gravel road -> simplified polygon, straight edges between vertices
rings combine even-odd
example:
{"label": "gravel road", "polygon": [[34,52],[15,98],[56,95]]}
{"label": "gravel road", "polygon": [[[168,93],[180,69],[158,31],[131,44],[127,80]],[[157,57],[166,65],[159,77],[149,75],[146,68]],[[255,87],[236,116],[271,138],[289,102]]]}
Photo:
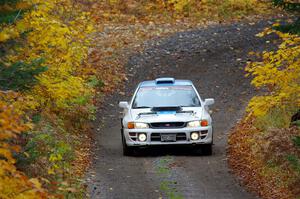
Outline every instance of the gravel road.
{"label": "gravel road", "polygon": [[[93,168],[89,175],[89,186],[91,198],[125,199],[144,198],[150,199],[167,198],[216,199],[250,199],[255,197],[244,190],[230,173],[227,165],[226,154],[227,135],[230,129],[242,115],[246,104],[254,92],[249,83],[249,79],[245,78],[243,68],[249,59],[247,53],[251,51],[261,51],[272,47],[272,38],[258,38],[254,35],[270,24],[266,20],[254,23],[238,23],[230,25],[221,25],[175,34],[167,38],[147,42],[145,50],[141,53],[131,55],[127,67],[128,81],[124,82],[124,88],[112,95],[107,97],[97,114],[96,135],[97,146]],[[213,106],[214,132],[213,156],[192,155],[189,150],[180,148],[158,149],[144,152],[140,157],[123,157],[120,130],[120,110],[117,105],[119,100],[129,100],[137,84],[141,81],[163,76],[170,76],[180,79],[188,79],[192,80],[203,98],[213,97],[217,103]]]}

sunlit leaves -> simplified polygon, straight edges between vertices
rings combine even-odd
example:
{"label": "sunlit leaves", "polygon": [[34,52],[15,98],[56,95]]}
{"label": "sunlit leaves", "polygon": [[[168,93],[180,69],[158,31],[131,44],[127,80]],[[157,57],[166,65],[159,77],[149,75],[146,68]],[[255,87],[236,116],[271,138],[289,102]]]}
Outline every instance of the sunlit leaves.
{"label": "sunlit leaves", "polygon": [[278,47],[278,51],[263,52],[261,62],[257,62],[251,63],[246,67],[246,71],[254,76],[252,83],[255,87],[267,89],[269,91],[266,95],[254,97],[249,104],[248,110],[253,112],[257,116],[262,116],[268,112],[271,108],[276,106],[283,107],[293,106],[300,107],[300,37],[276,31],[267,28],[264,33],[261,33],[257,36],[263,36],[266,34],[275,33],[282,39],[282,43]]}
{"label": "sunlit leaves", "polygon": [[[39,84],[32,90],[33,94],[41,104],[49,106],[51,105],[55,108],[62,108],[70,106],[70,102],[80,95],[88,95],[91,91],[83,78],[75,72],[81,65],[87,54],[87,47],[88,43],[87,36],[92,30],[92,26],[89,22],[88,13],[82,13],[79,15],[71,15],[76,9],[69,0],[61,0],[56,2],[50,1],[41,1],[35,0],[35,9],[25,14],[23,19],[18,22],[29,31],[27,38],[27,45],[20,49],[16,55],[11,56],[11,60],[20,60],[24,59],[28,61],[36,59],[41,57],[45,60],[44,64],[48,66],[48,71],[38,76]],[[57,5],[62,3],[66,6],[58,9]],[[70,16],[70,19],[62,18],[62,16]]]}
{"label": "sunlit leaves", "polygon": [[178,12],[181,12],[185,10],[190,5],[191,1],[189,0],[168,0],[168,4],[171,6],[173,6],[174,10]]}

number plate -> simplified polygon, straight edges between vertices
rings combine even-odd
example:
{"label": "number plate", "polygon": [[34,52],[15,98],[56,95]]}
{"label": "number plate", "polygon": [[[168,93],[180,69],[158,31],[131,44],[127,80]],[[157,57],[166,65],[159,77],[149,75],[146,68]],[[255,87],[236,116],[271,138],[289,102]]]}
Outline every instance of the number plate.
{"label": "number plate", "polygon": [[161,141],[164,142],[176,142],[176,134],[161,134]]}

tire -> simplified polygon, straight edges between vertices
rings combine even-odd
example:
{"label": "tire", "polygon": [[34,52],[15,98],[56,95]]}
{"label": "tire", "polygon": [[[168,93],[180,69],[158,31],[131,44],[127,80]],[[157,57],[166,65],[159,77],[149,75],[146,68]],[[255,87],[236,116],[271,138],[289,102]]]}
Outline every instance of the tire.
{"label": "tire", "polygon": [[213,144],[206,144],[202,146],[202,151],[204,155],[211,156],[212,154],[212,148]]}
{"label": "tire", "polygon": [[126,156],[132,156],[134,153],[134,149],[131,147],[127,146],[124,135],[123,130],[121,131],[122,137],[122,141],[123,151],[123,155]]}

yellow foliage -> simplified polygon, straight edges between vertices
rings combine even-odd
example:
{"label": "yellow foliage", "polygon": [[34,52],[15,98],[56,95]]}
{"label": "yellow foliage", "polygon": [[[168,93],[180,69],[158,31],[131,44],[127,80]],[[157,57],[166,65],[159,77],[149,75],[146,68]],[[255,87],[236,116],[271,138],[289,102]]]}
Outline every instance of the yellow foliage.
{"label": "yellow foliage", "polygon": [[116,4],[120,1],[118,0],[109,0],[109,3],[112,4]]}
{"label": "yellow foliage", "polygon": [[[15,39],[24,45],[19,45],[8,51],[7,57],[1,57],[1,61],[5,60],[5,64],[14,63],[19,61],[28,62],[28,63],[41,57],[44,61],[42,66],[47,66],[48,70],[37,76],[38,83],[28,91],[22,93],[4,92],[0,91],[0,198],[51,198],[43,188],[41,184],[37,178],[30,179],[23,173],[17,170],[12,152],[19,152],[20,147],[13,144],[12,140],[18,138],[18,135],[25,131],[32,130],[33,124],[23,122],[29,116],[36,111],[52,111],[56,113],[68,114],[66,109],[74,110],[76,105],[81,105],[87,101],[92,95],[93,89],[87,83],[87,77],[82,73],[85,59],[87,59],[88,49],[90,42],[87,38],[93,31],[93,25],[88,12],[82,12],[78,6],[71,0],[25,0],[17,3],[13,9],[24,9],[31,8],[13,23],[2,25],[0,31],[0,43],[8,40]],[[51,155],[48,161],[54,164],[45,169],[45,173],[54,174],[60,162],[65,161],[61,154]],[[0,9],[11,9],[11,6],[6,7],[1,5]],[[74,118],[79,118],[79,115],[75,115]]]}
{"label": "yellow foliage", "polygon": [[255,7],[259,2],[258,0],[227,0],[228,4],[232,7],[232,9],[238,10],[241,9],[239,10],[248,9],[254,9]]}
{"label": "yellow foliage", "polygon": [[15,30],[12,26],[6,26],[8,27],[4,27],[6,28],[0,32],[0,43],[3,42],[4,42],[10,39],[14,39],[18,37],[19,37],[19,32]]}
{"label": "yellow foliage", "polygon": [[0,32],[0,42],[2,42],[8,40],[10,37],[7,33],[3,32]]}
{"label": "yellow foliage", "polygon": [[[16,32],[21,31],[30,30],[27,36],[27,45],[19,49],[17,53],[8,58],[12,61],[22,60],[29,61],[39,58],[45,59],[44,65],[48,66],[48,71],[38,76],[39,84],[32,89],[28,96],[34,96],[36,101],[42,106],[47,106],[55,108],[67,108],[80,96],[84,96],[88,97],[92,91],[86,84],[84,79],[80,75],[76,73],[77,69],[81,67],[83,60],[87,58],[88,48],[89,42],[87,38],[88,34],[93,31],[93,27],[90,21],[89,14],[85,12],[75,15],[71,14],[79,8],[73,7],[72,0],[62,0],[54,1],[48,0],[44,1],[36,0],[32,0],[34,7],[31,12],[26,13],[21,20],[20,19],[15,27]],[[64,6],[59,7],[62,3]]]}
{"label": "yellow foliage", "polygon": [[175,11],[180,12],[184,11],[184,10],[191,2],[191,0],[168,0],[168,4],[170,5],[174,5],[173,6],[175,10]]}
{"label": "yellow foliage", "polygon": [[252,83],[255,87],[268,89],[268,94],[254,97],[250,102],[247,110],[251,112],[256,116],[263,116],[273,107],[279,106],[283,108],[286,107],[300,107],[300,37],[268,29],[267,29],[262,33],[257,36],[263,36],[267,34],[275,33],[283,40],[277,51],[263,52],[262,57],[262,62],[257,62],[251,63],[246,67],[246,71],[254,76]]}
{"label": "yellow foliage", "polygon": [[[24,31],[19,31],[15,29],[14,25],[10,24],[5,24],[7,25],[0,25],[0,43],[3,42],[4,42],[10,39],[14,39],[19,37],[21,32],[23,32]],[[31,6],[30,5],[28,2],[24,1],[19,1],[21,2],[17,2],[14,6],[12,5],[6,4],[0,5],[0,13],[3,13],[16,10],[22,11],[21,10],[27,9]]]}
{"label": "yellow foliage", "polygon": [[9,99],[15,98],[16,101],[18,101],[17,94],[10,92],[5,93],[0,91],[0,198],[6,199],[17,198],[29,198],[27,199],[49,198],[50,196],[42,189],[41,185],[37,179],[29,179],[21,172],[17,171],[15,165],[15,160],[12,155],[13,151],[17,152],[21,149],[19,147],[10,143],[12,139],[16,138],[18,134],[20,134],[24,131],[29,129],[29,125],[25,124],[21,119],[21,115],[16,111],[14,106],[8,104],[6,101],[9,97]]}

